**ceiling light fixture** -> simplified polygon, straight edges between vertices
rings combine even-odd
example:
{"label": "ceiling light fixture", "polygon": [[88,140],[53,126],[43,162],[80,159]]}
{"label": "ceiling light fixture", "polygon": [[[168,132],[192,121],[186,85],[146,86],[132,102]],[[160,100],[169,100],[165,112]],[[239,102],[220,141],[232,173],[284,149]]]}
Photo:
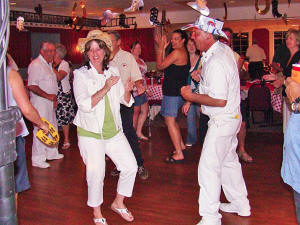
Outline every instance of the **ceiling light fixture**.
{"label": "ceiling light fixture", "polygon": [[16,5],[18,3],[14,2],[11,2],[10,5]]}

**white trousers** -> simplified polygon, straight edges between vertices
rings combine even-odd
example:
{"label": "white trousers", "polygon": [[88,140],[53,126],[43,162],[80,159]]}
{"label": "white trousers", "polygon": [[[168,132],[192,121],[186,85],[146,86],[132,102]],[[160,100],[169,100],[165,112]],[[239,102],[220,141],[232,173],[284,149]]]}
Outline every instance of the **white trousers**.
{"label": "white trousers", "polygon": [[87,137],[78,136],[78,144],[83,161],[86,166],[86,176],[88,188],[88,198],[87,205],[91,207],[97,207],[103,203],[103,186],[105,174],[105,153],[109,156],[116,166],[120,173],[117,188],[117,193],[127,197],[131,197],[137,171],[137,163],[133,153],[127,140],[123,132],[119,132],[117,135],[110,139],[106,140],[101,140],[93,138]]}
{"label": "white trousers", "polygon": [[[52,159],[56,157],[59,154],[57,146],[53,147],[48,146],[43,143],[36,137],[36,133],[38,129],[35,125],[34,127],[33,134],[32,155],[32,162],[38,163],[46,161],[46,159]],[[42,102],[34,104],[34,106],[38,111],[41,117],[45,118],[46,119],[57,129],[57,123],[55,111],[53,107],[53,103],[49,101],[49,103]]]}
{"label": "white trousers", "polygon": [[291,112],[290,105],[289,101],[287,97],[283,97],[283,133],[285,133],[285,130],[287,126],[289,119],[291,115]]}
{"label": "white trousers", "polygon": [[210,119],[208,126],[208,130],[204,142],[198,168],[198,181],[200,186],[199,203],[199,214],[206,219],[211,220],[221,219],[221,214],[219,213],[221,186],[228,201],[244,209],[250,209],[249,202],[247,198],[247,191],[243,177],[240,163],[236,152],[236,148],[238,143],[236,136],[240,128],[241,123],[240,119],[230,119],[222,120]]}

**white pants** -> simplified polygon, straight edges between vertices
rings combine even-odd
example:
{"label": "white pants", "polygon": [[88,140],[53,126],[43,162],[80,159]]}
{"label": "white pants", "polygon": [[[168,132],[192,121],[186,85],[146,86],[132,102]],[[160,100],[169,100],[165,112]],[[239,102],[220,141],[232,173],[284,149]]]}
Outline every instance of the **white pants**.
{"label": "white pants", "polygon": [[[33,134],[32,155],[32,162],[38,163],[46,161],[46,159],[52,159],[56,157],[59,154],[57,146],[53,147],[48,146],[43,143],[36,137],[36,133],[38,129],[35,125],[34,127]],[[47,120],[57,129],[57,122],[54,108],[53,107],[53,103],[49,101],[49,103],[42,102],[34,104],[33,103],[34,106],[38,111],[41,117],[45,118]]]}
{"label": "white pants", "polygon": [[91,207],[97,207],[103,203],[103,186],[105,174],[105,153],[109,156],[116,166],[120,173],[118,182],[117,193],[127,197],[131,197],[137,171],[137,163],[129,144],[123,132],[119,132],[117,135],[110,139],[106,140],[101,140],[93,138],[87,137],[78,136],[78,144],[82,158],[86,166],[86,176],[88,188],[88,198],[87,205]]}
{"label": "white pants", "polygon": [[240,128],[241,123],[240,119],[232,119],[220,120],[210,119],[208,125],[209,127],[204,142],[199,164],[198,169],[198,181],[200,186],[199,203],[199,214],[209,220],[214,220],[222,218],[219,213],[221,186],[228,201],[244,209],[250,209],[249,202],[247,198],[247,191],[243,177],[240,163],[236,152],[236,148],[238,143],[236,136]]}
{"label": "white pants", "polygon": [[289,103],[290,104],[288,99],[286,98],[288,97],[284,97],[283,100],[283,133],[285,133],[286,126],[287,126],[289,119],[291,115],[291,111],[290,107]]}

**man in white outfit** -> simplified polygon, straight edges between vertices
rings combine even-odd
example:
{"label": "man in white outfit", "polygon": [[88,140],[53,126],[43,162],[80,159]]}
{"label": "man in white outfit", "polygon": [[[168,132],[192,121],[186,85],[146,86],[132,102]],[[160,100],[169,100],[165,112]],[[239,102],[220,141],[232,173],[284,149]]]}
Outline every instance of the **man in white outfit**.
{"label": "man in white outfit", "polygon": [[[52,64],[55,54],[55,47],[53,43],[49,42],[42,42],[40,50],[40,55],[35,59],[31,62],[28,68],[28,88],[30,91],[30,100],[32,104],[38,111],[41,116],[47,120],[57,129],[57,123],[56,119],[55,110],[57,103],[56,97],[58,89],[56,76],[52,68]],[[43,168],[47,168],[51,165],[45,161],[50,160],[60,159],[64,157],[64,154],[59,154],[57,146],[51,147],[47,146],[40,141],[35,135],[38,130],[38,127],[34,126],[33,134],[32,155],[32,166]]]}
{"label": "man in white outfit", "polygon": [[[240,104],[240,84],[236,61],[232,50],[226,45],[217,41],[220,36],[227,38],[222,31],[223,22],[218,21],[201,15],[195,23],[186,26],[181,29],[194,28],[192,36],[196,43],[197,48],[203,53],[201,61],[202,67],[199,91],[200,94],[192,93],[190,87],[186,86],[181,89],[182,96],[188,101],[195,102],[201,105],[202,112],[209,116],[208,129],[204,142],[198,168],[198,181],[200,186],[199,203],[199,212],[202,219],[197,225],[221,225],[221,216],[219,209],[226,212],[236,213],[241,216],[250,216],[250,206],[247,197],[247,192],[240,165],[236,149],[238,143],[237,136],[241,123]],[[221,186],[229,203],[224,203],[220,204],[220,198]]]}

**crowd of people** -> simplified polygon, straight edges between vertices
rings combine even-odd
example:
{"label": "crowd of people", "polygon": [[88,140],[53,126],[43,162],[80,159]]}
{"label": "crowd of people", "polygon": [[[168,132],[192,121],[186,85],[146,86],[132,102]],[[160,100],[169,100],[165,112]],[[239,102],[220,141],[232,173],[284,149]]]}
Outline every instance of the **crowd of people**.
{"label": "crowd of people", "polygon": [[[25,117],[33,123],[32,166],[40,168],[50,168],[50,160],[59,160],[65,156],[58,151],[58,146],[47,146],[34,135],[41,129],[46,133],[50,130],[48,126],[40,117],[46,118],[56,129],[61,126],[63,135],[62,150],[68,150],[71,145],[69,131],[71,122],[77,127],[78,145],[83,162],[86,167],[86,178],[88,190],[87,205],[93,209],[94,224],[101,225],[108,224],[101,210],[106,160],[110,157],[116,168],[110,172],[112,176],[119,176],[116,195],[111,205],[111,209],[128,222],[134,221],[133,213],[125,206],[124,199],[132,196],[136,175],[143,180],[149,179],[149,171],[145,168],[139,141],[149,141],[148,137],[142,132],[149,108],[147,97],[152,95],[147,89],[145,78],[147,66],[141,57],[142,44],[137,41],[131,44],[130,53],[121,49],[121,37],[117,31],[102,32],[98,29],[89,32],[86,38],[79,38],[78,45],[83,57],[82,67],[73,71],[65,58],[67,51],[63,45],[46,41],[41,44],[39,56],[31,62],[28,68],[28,89],[30,93],[30,102],[22,80],[12,59],[8,55],[8,92],[9,106],[18,105]],[[174,148],[164,160],[167,163],[184,163],[186,149],[196,144],[199,139],[203,144],[198,170],[198,182],[200,187],[199,200],[199,213],[202,218],[198,225],[221,225],[221,215],[219,211],[236,213],[240,216],[251,216],[251,209],[239,159],[249,163],[254,159],[245,151],[246,123],[246,107],[240,96],[240,73],[245,58],[233,51],[232,38],[233,33],[231,29],[223,28],[223,22],[201,15],[196,22],[183,27],[172,32],[170,40],[160,33],[156,33],[154,38],[157,45],[156,54],[156,69],[164,71],[163,94],[161,108],[161,112]],[[293,103],[293,108],[287,107],[288,113],[292,114],[285,132],[282,172],[283,180],[293,187],[298,221],[300,225],[300,192],[297,175],[300,170],[299,163],[297,123],[300,110],[300,84],[287,77],[291,76],[292,64],[300,62],[300,35],[298,30],[289,30],[285,45],[276,52],[273,61],[273,66],[279,72],[263,76],[267,80],[272,80],[275,87],[279,89],[287,85],[285,103]],[[17,147],[18,157],[16,163],[16,193],[30,188],[27,172],[23,137],[29,134],[22,119],[17,126]],[[251,77],[262,77],[261,67],[266,57],[254,40],[253,45],[247,51],[246,55],[250,60],[249,71]],[[187,116],[187,137],[183,139],[177,119],[180,110]],[[196,117],[199,117],[200,125],[202,136],[197,135]],[[220,203],[221,188],[229,203]]]}

